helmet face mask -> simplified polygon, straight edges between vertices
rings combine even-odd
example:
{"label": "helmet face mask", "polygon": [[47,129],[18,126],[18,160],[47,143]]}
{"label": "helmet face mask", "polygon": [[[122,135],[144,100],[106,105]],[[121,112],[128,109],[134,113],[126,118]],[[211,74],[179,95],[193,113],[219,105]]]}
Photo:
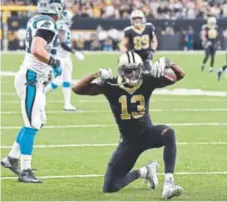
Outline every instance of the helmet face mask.
{"label": "helmet face mask", "polygon": [[137,27],[138,26],[144,25],[146,23],[146,19],[144,13],[140,10],[136,10],[132,12],[130,17],[131,23],[132,25]]}
{"label": "helmet face mask", "polygon": [[143,62],[141,58],[137,53],[128,51],[130,52],[128,52],[123,53],[119,58],[118,63],[118,68],[119,76],[120,76],[122,80],[122,84],[126,84],[130,86],[134,86],[140,82],[141,81],[141,77],[143,66]]}
{"label": "helmet face mask", "polygon": [[135,26],[139,26],[143,25],[143,19],[140,17],[136,17],[132,18],[132,19],[134,27]]}
{"label": "helmet face mask", "polygon": [[134,64],[136,65],[127,66],[123,65],[122,67],[119,67],[119,74],[122,78],[123,79],[123,83],[128,85],[130,86],[134,86],[140,82],[141,78],[142,69],[143,65],[141,64],[138,65]]}

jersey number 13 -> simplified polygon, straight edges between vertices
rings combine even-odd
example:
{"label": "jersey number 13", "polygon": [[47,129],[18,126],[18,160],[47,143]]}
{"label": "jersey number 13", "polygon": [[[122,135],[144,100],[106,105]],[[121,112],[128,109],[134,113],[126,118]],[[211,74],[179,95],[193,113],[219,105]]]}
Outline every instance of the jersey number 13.
{"label": "jersey number 13", "polygon": [[134,104],[134,103],[138,104],[137,107],[137,111],[129,113],[128,110],[127,101],[127,97],[126,95],[122,95],[119,99],[119,103],[121,104],[121,112],[122,110],[121,116],[120,114],[122,120],[128,120],[134,118],[132,119],[137,119],[141,117],[145,114],[145,100],[143,95],[135,95],[131,97],[130,103]]}

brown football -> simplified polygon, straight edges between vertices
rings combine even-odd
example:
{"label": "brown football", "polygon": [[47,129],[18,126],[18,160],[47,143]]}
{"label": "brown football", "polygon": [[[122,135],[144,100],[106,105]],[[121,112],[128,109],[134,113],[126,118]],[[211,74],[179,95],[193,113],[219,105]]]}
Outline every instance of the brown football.
{"label": "brown football", "polygon": [[170,68],[166,67],[164,71],[164,77],[163,75],[164,79],[165,79],[173,83],[175,83],[177,79],[177,77],[174,71]]}

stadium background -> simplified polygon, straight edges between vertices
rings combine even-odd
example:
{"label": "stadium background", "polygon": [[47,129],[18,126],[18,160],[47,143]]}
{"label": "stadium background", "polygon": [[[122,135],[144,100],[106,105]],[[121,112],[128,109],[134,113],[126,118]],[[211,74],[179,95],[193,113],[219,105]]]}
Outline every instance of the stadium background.
{"label": "stadium background", "polygon": [[[129,17],[132,10],[137,8],[142,10],[145,14],[148,22],[152,22],[156,28],[156,33],[159,39],[159,50],[202,50],[200,36],[201,26],[205,23],[208,16],[216,16],[220,30],[220,36],[219,49],[225,49],[227,42],[227,5],[226,0],[205,1],[201,0],[140,0],[65,0],[66,7],[74,14],[72,27],[73,33],[73,44],[75,48],[86,50],[103,50],[107,51],[118,50],[119,41],[123,38],[123,29],[130,24]],[[34,14],[35,10],[36,0],[2,0],[1,17],[3,21],[1,28],[1,39],[2,49],[7,50],[13,50],[24,49],[25,32],[27,19]],[[4,38],[7,39],[4,44]]]}

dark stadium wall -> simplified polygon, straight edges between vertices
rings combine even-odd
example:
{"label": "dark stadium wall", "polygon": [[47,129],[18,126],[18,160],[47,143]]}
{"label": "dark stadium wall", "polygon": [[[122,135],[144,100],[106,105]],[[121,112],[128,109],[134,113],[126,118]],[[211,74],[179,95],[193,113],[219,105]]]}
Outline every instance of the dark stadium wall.
{"label": "dark stadium wall", "polygon": [[[202,19],[190,20],[154,20],[148,18],[147,21],[153,23],[156,28],[156,32],[159,38],[159,45],[158,50],[182,50],[183,45],[184,41],[184,31],[187,31],[190,26],[193,30],[194,34],[193,48],[197,50],[201,49],[200,33],[202,25],[206,23],[206,21]],[[124,20],[98,19],[82,18],[78,18],[74,17],[73,19],[72,30],[75,32],[81,32],[94,33],[98,26],[101,26],[104,30],[108,30],[112,28],[119,30],[123,30],[125,27],[130,25],[130,21],[126,19]],[[9,32],[16,32],[20,28],[25,29],[28,18],[24,17],[10,17],[8,20],[8,28]],[[219,19],[218,24],[221,31],[227,28],[227,18],[223,19]],[[170,27],[174,30],[174,34],[165,34],[166,27]],[[221,36],[221,48],[224,49],[224,40]]]}

